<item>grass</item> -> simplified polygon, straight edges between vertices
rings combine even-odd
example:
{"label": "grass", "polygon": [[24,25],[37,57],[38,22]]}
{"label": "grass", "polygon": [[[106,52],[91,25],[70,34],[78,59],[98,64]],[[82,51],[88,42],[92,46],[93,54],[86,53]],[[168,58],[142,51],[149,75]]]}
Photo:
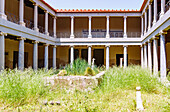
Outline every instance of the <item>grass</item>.
{"label": "grass", "polygon": [[[151,76],[149,70],[142,69],[138,66],[131,66],[126,69],[115,67],[109,69],[106,73],[103,81],[101,85],[90,92],[82,92],[77,90],[70,92],[57,88],[54,90],[52,90],[48,87],[44,86],[42,78],[45,76],[49,76],[54,74],[55,70],[49,70],[48,72],[44,70],[34,71],[30,69],[23,72],[17,71],[18,70],[5,71],[1,74],[0,79],[0,110],[3,111],[44,111],[42,112],[49,111],[57,111],[62,112],[66,111],[81,112],[100,112],[107,111],[105,112],[116,111],[136,111],[135,105],[136,95],[135,97],[136,92],[135,90],[136,86],[141,86],[141,90],[143,103],[145,110],[147,112],[153,111],[166,112],[170,111],[170,88],[165,87],[158,81],[156,77]],[[49,105],[45,106],[42,102],[45,100],[49,100],[59,101],[62,103],[59,106],[55,105],[53,106]]]}

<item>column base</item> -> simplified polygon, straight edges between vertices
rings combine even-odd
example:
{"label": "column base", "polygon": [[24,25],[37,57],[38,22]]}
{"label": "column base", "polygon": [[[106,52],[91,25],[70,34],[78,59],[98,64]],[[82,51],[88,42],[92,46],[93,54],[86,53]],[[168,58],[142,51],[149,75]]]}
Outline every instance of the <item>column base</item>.
{"label": "column base", "polygon": [[45,35],[49,36],[49,32],[45,32]]}
{"label": "column base", "polygon": [[70,38],[74,38],[74,35],[70,35]]}
{"label": "column base", "polygon": [[92,35],[88,35],[88,38],[92,38]]}
{"label": "column base", "polygon": [[38,28],[34,28],[35,31],[39,32],[39,29]]}
{"label": "column base", "polygon": [[110,35],[108,34],[107,33],[106,38],[110,38]]}
{"label": "column base", "polygon": [[153,21],[153,27],[156,23],[156,21]]}
{"label": "column base", "polygon": [[20,25],[25,27],[25,23],[22,21],[19,22]]}
{"label": "column base", "polygon": [[127,38],[127,34],[123,34],[125,35],[122,37]]}
{"label": "column base", "polygon": [[55,35],[52,37],[57,38],[57,36]]}
{"label": "column base", "polygon": [[7,20],[7,16],[4,14],[0,14],[0,18]]}
{"label": "column base", "polygon": [[160,19],[164,16],[164,12],[161,12],[160,15]]}

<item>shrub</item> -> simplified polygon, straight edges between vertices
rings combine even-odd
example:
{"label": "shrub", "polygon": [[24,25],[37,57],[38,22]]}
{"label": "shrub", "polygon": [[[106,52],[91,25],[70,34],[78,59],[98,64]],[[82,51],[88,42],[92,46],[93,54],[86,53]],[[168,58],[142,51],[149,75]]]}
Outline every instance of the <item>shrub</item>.
{"label": "shrub", "polygon": [[67,71],[65,70],[60,70],[60,72],[56,75],[60,76],[64,76],[67,75]]}
{"label": "shrub", "polygon": [[85,72],[85,76],[90,76],[88,75],[93,76],[95,75],[95,72],[89,67],[87,67]]}

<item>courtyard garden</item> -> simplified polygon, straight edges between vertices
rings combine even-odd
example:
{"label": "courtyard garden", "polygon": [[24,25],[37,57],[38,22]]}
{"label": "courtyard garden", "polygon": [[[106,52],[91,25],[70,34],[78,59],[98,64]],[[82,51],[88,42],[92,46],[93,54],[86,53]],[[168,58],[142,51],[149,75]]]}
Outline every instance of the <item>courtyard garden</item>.
{"label": "courtyard garden", "polygon": [[[141,86],[141,92],[144,109],[144,111],[148,112],[152,111],[161,112],[170,112],[170,87],[165,86],[153,75],[147,69],[143,69],[139,66],[130,66],[124,69],[119,67],[113,67],[106,71],[105,70],[104,66],[99,68],[95,66],[91,70],[91,66],[89,66],[85,60],[79,60],[75,60],[72,66],[68,65],[60,69],[54,70],[53,69],[49,70],[42,69],[35,71],[31,69],[27,69],[23,71],[20,71],[16,69],[12,70],[6,70],[0,73],[0,111],[19,111],[23,112],[27,111],[54,112],[71,112],[96,112],[125,111],[136,111],[136,87]],[[57,77],[78,76],[95,77],[97,74],[102,72],[103,70],[105,73],[101,82],[98,86],[96,86],[87,91],[86,90],[76,89],[62,88],[56,85],[46,84],[44,80],[45,77]]]}

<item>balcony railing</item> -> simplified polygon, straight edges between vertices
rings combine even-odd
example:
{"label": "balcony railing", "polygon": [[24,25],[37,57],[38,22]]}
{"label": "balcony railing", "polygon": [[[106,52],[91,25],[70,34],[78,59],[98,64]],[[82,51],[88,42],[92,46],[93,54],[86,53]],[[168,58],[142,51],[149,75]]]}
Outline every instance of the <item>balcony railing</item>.
{"label": "balcony railing", "polygon": [[59,38],[70,38],[70,33],[62,32],[64,33],[58,32],[56,34],[58,39]]}
{"label": "balcony railing", "polygon": [[45,28],[41,26],[38,25],[39,32],[45,34]]}
{"label": "balcony railing", "polygon": [[54,37],[54,32],[51,30],[49,30],[49,36]]}
{"label": "balcony railing", "polygon": [[34,23],[28,20],[24,19],[25,26],[28,28],[33,29],[34,27]]}
{"label": "balcony railing", "polygon": [[88,34],[86,33],[82,33],[76,32],[75,34],[74,32],[75,38],[88,38]]}
{"label": "balcony railing", "polygon": [[[115,31],[117,32],[110,32],[110,38],[123,38],[124,34],[124,32],[120,31],[122,32]],[[127,32],[127,37],[130,38],[141,38],[141,32]],[[92,38],[106,38],[106,33],[102,32],[92,32]],[[57,32],[57,38],[70,38],[70,33],[62,32],[64,33],[60,32]],[[78,32],[74,33],[75,38],[88,38],[88,33],[85,33]]]}
{"label": "balcony railing", "polygon": [[170,0],[166,3],[165,8],[165,12],[167,12],[170,8]]}
{"label": "balcony railing", "polygon": [[19,17],[11,13],[6,11],[7,12],[5,12],[7,16],[7,20],[17,24],[19,24]]}
{"label": "balcony railing", "polygon": [[118,38],[122,37],[123,38],[124,33],[121,31],[117,31],[113,32],[110,32],[110,38]]}
{"label": "balcony railing", "polygon": [[141,36],[141,32],[127,32],[127,37],[130,38],[140,38]]}

